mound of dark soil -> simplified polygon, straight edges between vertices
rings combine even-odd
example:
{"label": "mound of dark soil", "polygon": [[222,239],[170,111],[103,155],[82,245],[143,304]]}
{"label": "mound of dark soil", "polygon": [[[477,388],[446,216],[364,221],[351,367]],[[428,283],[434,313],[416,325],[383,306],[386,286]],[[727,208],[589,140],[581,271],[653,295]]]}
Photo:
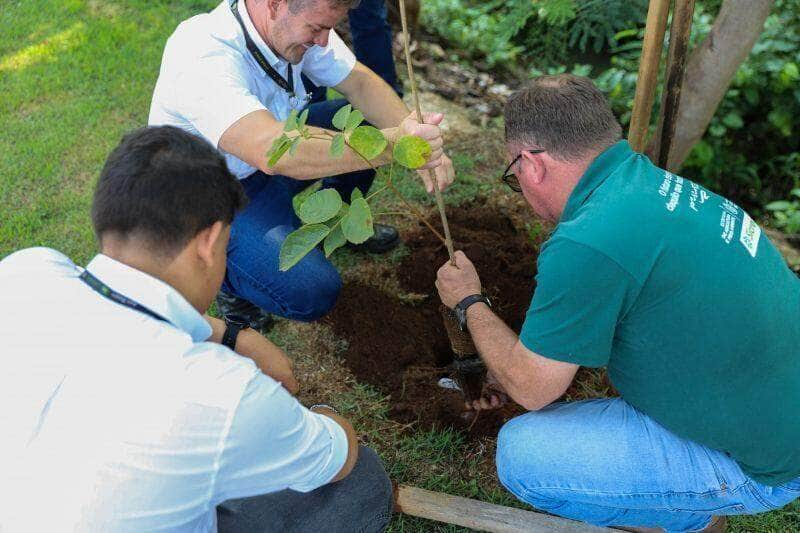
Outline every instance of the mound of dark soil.
{"label": "mound of dark soil", "polygon": [[[446,249],[423,225],[418,229],[405,238],[411,253],[398,266],[397,277],[402,287],[410,293],[427,295],[421,301],[405,299],[362,284],[349,284],[345,286],[336,307],[326,320],[337,334],[348,341],[349,346],[344,355],[346,363],[359,381],[371,384],[391,396],[391,418],[406,423],[417,421],[422,427],[447,426],[470,430],[470,437],[494,436],[504,421],[522,411],[519,407],[510,406],[498,411],[482,413],[473,426],[471,414],[464,415],[462,394],[437,386],[439,378],[448,376],[447,366],[453,359],[439,309],[439,301],[434,285],[437,269],[448,260]],[[456,249],[462,249],[475,264],[496,311],[512,328],[519,329],[533,292],[536,260],[535,250],[525,234],[517,232],[507,217],[487,207],[476,204],[448,212]],[[437,217],[430,221],[438,225]]]}

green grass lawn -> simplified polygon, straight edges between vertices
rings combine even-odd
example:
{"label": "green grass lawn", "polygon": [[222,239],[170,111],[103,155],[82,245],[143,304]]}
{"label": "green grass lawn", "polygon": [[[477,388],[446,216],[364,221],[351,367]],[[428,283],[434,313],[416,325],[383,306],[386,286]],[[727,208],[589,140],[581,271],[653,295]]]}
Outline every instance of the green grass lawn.
{"label": "green grass lawn", "polygon": [[[157,77],[163,45],[179,21],[195,13],[212,8],[217,2],[206,0],[27,0],[4,3],[0,13],[0,117],[3,125],[0,140],[0,258],[18,249],[33,246],[50,246],[64,252],[82,265],[97,252],[89,220],[90,193],[106,156],[126,131],[145,125],[153,86]],[[381,452],[394,479],[423,487],[510,505],[519,505],[497,483],[487,461],[487,452],[466,442],[461,434],[452,430],[402,431],[387,419],[388,401],[375,390],[351,381],[342,370],[331,370],[324,378],[330,381],[332,390],[321,395],[334,399],[344,412],[354,420],[364,439]],[[323,366],[307,340],[309,330],[316,333],[316,340],[325,336],[324,328],[281,321],[271,336],[297,358],[299,373],[311,374]],[[734,531],[800,531],[800,506],[796,504],[762,516],[734,519]],[[488,188],[472,171],[481,159],[466,149],[454,158],[466,182],[448,201],[463,201]],[[392,524],[393,531],[453,531],[457,529],[399,516]],[[366,260],[343,253],[336,261],[345,269],[356,269]],[[417,186],[404,185],[404,191],[412,197],[424,199]],[[337,369],[338,362],[331,358],[326,367]]]}

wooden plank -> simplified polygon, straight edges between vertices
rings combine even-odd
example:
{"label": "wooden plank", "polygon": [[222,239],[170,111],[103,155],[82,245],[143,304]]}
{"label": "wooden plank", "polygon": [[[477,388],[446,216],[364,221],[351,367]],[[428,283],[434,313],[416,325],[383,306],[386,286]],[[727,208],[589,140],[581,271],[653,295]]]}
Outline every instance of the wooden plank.
{"label": "wooden plank", "polygon": [[633,151],[643,152],[645,148],[656,88],[670,4],[670,0],[650,0],[640,62],[633,108],[628,137]]}
{"label": "wooden plank", "polygon": [[395,510],[409,515],[494,533],[537,533],[541,532],[562,533],[607,533],[621,530],[598,527],[579,522],[534,512],[497,505],[466,498],[435,492],[408,486],[400,485],[395,488]]}
{"label": "wooden plank", "polygon": [[679,102],[685,74],[695,0],[676,0],[673,15],[671,28],[666,78],[659,123],[660,129],[658,140],[654,147],[653,159],[659,167],[669,170],[677,170],[668,168],[670,153],[677,123]]}

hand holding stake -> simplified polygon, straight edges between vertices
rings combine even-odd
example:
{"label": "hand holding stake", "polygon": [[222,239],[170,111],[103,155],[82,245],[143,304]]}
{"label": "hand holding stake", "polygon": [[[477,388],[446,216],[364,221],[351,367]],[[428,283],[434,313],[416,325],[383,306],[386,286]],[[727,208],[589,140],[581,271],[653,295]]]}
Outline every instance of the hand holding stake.
{"label": "hand holding stake", "polygon": [[[404,49],[409,79],[410,83],[417,116],[419,122],[423,124],[423,119],[418,96],[416,89],[416,83],[410,53],[409,37],[406,14],[405,4],[405,0],[399,0],[399,7],[404,40]],[[433,169],[428,169],[429,175],[432,182],[437,206],[442,221],[445,237],[445,241],[451,264],[455,266],[454,252],[452,240],[446,215],[442,195]]]}

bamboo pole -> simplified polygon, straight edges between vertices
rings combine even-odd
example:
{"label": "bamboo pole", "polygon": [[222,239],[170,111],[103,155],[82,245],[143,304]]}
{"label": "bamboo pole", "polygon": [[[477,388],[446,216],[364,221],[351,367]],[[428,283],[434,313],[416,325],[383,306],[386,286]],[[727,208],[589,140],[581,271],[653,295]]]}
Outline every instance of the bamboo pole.
{"label": "bamboo pole", "polygon": [[659,123],[659,135],[658,140],[655,144],[653,157],[659,167],[669,170],[669,159],[676,128],[681,92],[685,74],[692,23],[695,4],[695,0],[675,0],[672,23],[670,30],[670,38],[666,78]]}
{"label": "bamboo pole", "polygon": [[658,74],[669,11],[670,0],[650,0],[638,75],[633,109],[629,131],[629,141],[633,150],[637,152],[643,152],[645,148],[651,114],[654,101]]}
{"label": "bamboo pole", "polygon": [[[423,118],[416,88],[416,84],[410,52],[409,34],[408,30],[405,5],[405,0],[399,0],[399,4],[404,42],[404,49],[409,79],[416,111],[418,121],[423,124]],[[441,217],[445,238],[445,243],[449,256],[451,264],[455,266],[453,243],[445,210],[443,198],[433,169],[429,169],[428,173],[433,186],[437,207]]]}

